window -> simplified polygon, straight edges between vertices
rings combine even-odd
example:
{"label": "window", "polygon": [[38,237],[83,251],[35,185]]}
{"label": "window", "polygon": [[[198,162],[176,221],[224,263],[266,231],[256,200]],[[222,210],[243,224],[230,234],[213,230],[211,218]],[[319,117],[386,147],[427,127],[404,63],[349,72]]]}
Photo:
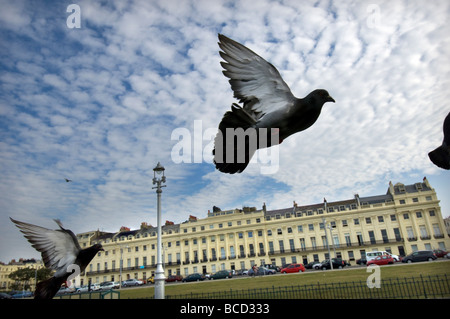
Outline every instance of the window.
{"label": "window", "polygon": [[365,221],[366,219],[366,224],[371,224],[371,218],[370,217],[366,217]]}
{"label": "window", "polygon": [[427,230],[425,226],[426,225],[420,225],[419,228],[420,229],[421,239],[425,239],[429,238]]}
{"label": "window", "polygon": [[297,231],[302,233],[303,231],[303,226],[302,225],[298,225],[297,227]]}
{"label": "window", "polygon": [[339,248],[340,247],[339,236],[337,234],[333,234],[333,244],[335,248]]}
{"label": "window", "polygon": [[434,234],[437,238],[438,237],[442,236],[441,230],[440,229],[439,224],[435,223],[437,224],[434,224],[432,225]]}
{"label": "window", "polygon": [[268,241],[269,247],[269,254],[273,254],[274,252],[274,248],[273,243],[271,240],[269,243]]}
{"label": "window", "polygon": [[354,220],[354,225],[359,225],[359,219],[357,218],[355,219]]}
{"label": "window", "polygon": [[390,217],[391,221],[396,221],[396,215],[395,214],[391,214]]}
{"label": "window", "polygon": [[242,245],[239,246],[240,252],[240,257],[245,257],[245,255],[244,246]]}
{"label": "window", "polygon": [[277,234],[280,235],[282,235],[282,229],[280,228],[277,229]]}
{"label": "window", "polygon": [[316,244],[316,238],[315,237],[311,237],[310,240],[311,240],[311,244],[313,249],[316,249],[317,245]]}
{"label": "window", "polygon": [[259,254],[261,255],[265,255],[264,249],[264,245],[263,243],[259,243]]}
{"label": "window", "polygon": [[402,204],[406,204],[405,199],[404,201],[403,199],[399,201],[401,205]]}
{"label": "window", "polygon": [[382,237],[384,243],[388,243],[389,242],[387,233],[386,229],[381,229],[381,233]]}
{"label": "window", "polygon": [[393,231],[394,229],[394,233],[396,241],[401,241],[402,239],[401,237],[399,228],[394,228]]}
{"label": "window", "polygon": [[430,217],[436,216],[435,215],[435,211],[434,210],[430,210],[429,213]]}
{"label": "window", "polygon": [[404,220],[408,220],[409,218],[409,214],[408,213],[404,213],[403,216]]}
{"label": "window", "polygon": [[378,216],[378,221],[379,223],[383,223],[384,221],[384,217],[382,216]]}
{"label": "window", "polygon": [[368,234],[369,232],[369,236],[371,244],[376,244],[376,240],[375,238],[374,231],[369,231]]}
{"label": "window", "polygon": [[235,258],[236,257],[235,254],[234,246],[230,246],[230,256],[231,258]]}
{"label": "window", "polygon": [[253,232],[252,231],[248,231],[248,238],[252,238],[253,236]]}
{"label": "window", "polygon": [[283,240],[280,240],[279,242],[280,252],[283,253],[284,253],[284,244]]}
{"label": "window", "polygon": [[345,236],[346,246],[349,247],[351,246],[351,238],[349,233],[345,233],[344,236]]}
{"label": "window", "polygon": [[348,224],[347,220],[342,220],[342,225],[343,227],[347,227],[348,225]]}
{"label": "window", "polygon": [[309,231],[314,231],[314,225],[313,224],[309,224],[308,227]]}
{"label": "window", "polygon": [[415,237],[414,234],[413,230],[411,226],[410,226],[406,227],[406,228],[408,239],[413,239]]}
{"label": "window", "polygon": [[300,245],[302,250],[306,250],[305,238],[304,240],[304,238],[300,238]]}
{"label": "window", "polygon": [[295,246],[294,241],[293,239],[289,239],[290,248],[291,252],[295,252]]}
{"label": "window", "polygon": [[249,244],[249,257],[251,257],[255,256],[254,247],[254,245],[253,244]]}
{"label": "window", "polygon": [[416,217],[418,218],[422,218],[422,213],[420,212],[416,212]]}

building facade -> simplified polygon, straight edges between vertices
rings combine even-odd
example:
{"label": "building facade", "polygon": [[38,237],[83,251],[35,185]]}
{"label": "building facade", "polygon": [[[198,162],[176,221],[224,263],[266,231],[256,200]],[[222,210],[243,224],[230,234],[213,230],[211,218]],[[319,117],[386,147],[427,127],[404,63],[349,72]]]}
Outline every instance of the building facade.
{"label": "building facade", "polygon": [[[41,260],[36,260],[32,259],[28,260],[21,260],[17,261],[13,260],[8,263],[9,264],[0,263],[0,290],[7,291],[11,290],[13,285],[16,282],[9,277],[10,274],[20,269],[26,268],[30,268],[36,271],[44,267],[45,267]],[[33,279],[28,282],[31,291],[35,290],[36,281]]]}
{"label": "building facade", "polygon": [[[224,269],[248,269],[254,264],[274,264],[279,266],[292,262],[307,263],[313,261],[321,261],[329,257],[328,247],[332,256],[348,260],[353,264],[368,251],[385,250],[403,256],[417,250],[450,249],[450,239],[445,225],[436,193],[425,177],[422,182],[411,185],[389,183],[387,194],[367,197],[356,196],[346,200],[301,206],[294,203],[292,207],[269,211],[265,205],[260,209],[248,207],[224,211],[217,209],[200,219],[192,216],[185,222],[178,224],[167,222],[162,228],[163,261],[166,276],[174,274],[185,276],[192,273],[212,273]],[[123,227],[117,234],[94,231],[76,235],[82,247],[87,247],[95,243],[101,243],[106,251],[98,253],[81,277],[81,284],[133,278],[146,280],[153,275],[156,269],[156,228],[142,222],[141,229],[133,230]]]}

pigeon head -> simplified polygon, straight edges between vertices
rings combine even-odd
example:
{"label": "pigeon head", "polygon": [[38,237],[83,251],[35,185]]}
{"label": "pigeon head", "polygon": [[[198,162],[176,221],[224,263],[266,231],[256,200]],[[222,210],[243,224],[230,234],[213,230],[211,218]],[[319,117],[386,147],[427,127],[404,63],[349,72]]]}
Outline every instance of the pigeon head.
{"label": "pigeon head", "polygon": [[335,103],[335,101],[326,90],[322,89],[317,89],[313,91],[306,97],[308,99],[314,104],[321,107],[327,102],[331,102]]}

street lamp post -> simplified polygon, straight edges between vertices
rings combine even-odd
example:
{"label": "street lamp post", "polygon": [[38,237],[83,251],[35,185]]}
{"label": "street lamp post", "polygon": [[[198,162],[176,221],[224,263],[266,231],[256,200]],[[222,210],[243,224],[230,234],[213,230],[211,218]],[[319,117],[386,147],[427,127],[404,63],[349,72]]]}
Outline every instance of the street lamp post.
{"label": "street lamp post", "polygon": [[155,276],[155,299],[164,299],[165,295],[165,279],[164,271],[162,263],[162,244],[161,240],[162,236],[161,227],[161,199],[162,187],[166,187],[166,185],[160,185],[166,182],[166,177],[165,179],[164,172],[165,168],[158,162],[157,166],[153,169],[154,173],[153,184],[158,186],[151,188],[156,189],[157,197],[157,262]]}
{"label": "street lamp post", "polygon": [[[333,267],[331,255],[329,243],[327,231],[326,220],[324,217],[322,219],[324,227],[326,240],[327,244],[329,260],[330,262],[330,267],[332,271],[333,269]],[[325,198],[324,199],[324,210],[326,214],[327,212],[327,202]]]}

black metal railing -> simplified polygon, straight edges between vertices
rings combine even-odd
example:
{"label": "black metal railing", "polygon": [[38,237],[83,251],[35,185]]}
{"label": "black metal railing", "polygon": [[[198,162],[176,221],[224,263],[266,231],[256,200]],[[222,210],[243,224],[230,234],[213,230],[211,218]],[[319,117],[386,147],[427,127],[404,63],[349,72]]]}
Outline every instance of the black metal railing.
{"label": "black metal railing", "polygon": [[371,289],[366,281],[359,281],[332,283],[322,283],[303,285],[262,288],[235,290],[233,289],[215,292],[196,293],[173,295],[167,295],[165,299],[425,299],[450,298],[450,277],[446,275],[423,276],[403,278],[392,278],[381,280],[379,288],[373,287]]}

